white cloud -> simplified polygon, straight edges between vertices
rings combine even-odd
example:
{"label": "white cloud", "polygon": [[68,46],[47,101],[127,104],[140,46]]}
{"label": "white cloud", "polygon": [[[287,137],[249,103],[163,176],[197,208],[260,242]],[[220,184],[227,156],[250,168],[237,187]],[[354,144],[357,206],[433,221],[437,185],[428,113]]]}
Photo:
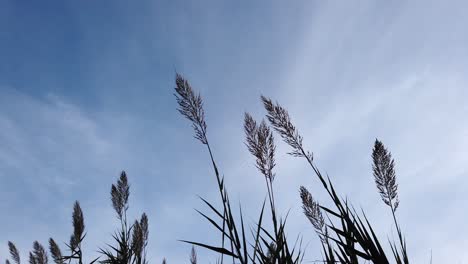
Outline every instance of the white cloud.
{"label": "white cloud", "polygon": [[[90,69],[83,69],[84,83],[121,89],[102,88],[96,91],[110,108],[75,104],[65,95],[50,95],[40,99],[2,87],[0,122],[0,176],[4,184],[0,188],[1,209],[12,213],[1,219],[0,232],[26,249],[36,237],[44,240],[48,235],[68,234],[71,205],[75,199],[82,200],[90,234],[90,249],[103,245],[112,230],[109,221],[113,215],[108,199],[108,188],[121,169],[127,169],[135,191],[133,212],[147,211],[150,215],[151,231],[151,250],[156,262],[165,256],[172,262],[185,260],[190,248],[174,240],[194,238],[204,241],[216,241],[216,236],[192,209],[202,207],[193,194],[201,193],[210,200],[217,200],[213,174],[204,149],[191,139],[191,130],[187,123],[175,119],[174,104],[165,104],[172,85],[172,75],[157,83],[136,81],[142,68],[154,69],[152,58],[177,60],[167,63],[170,70],[158,68],[158,77],[173,71],[172,65],[178,62],[205,97],[210,135],[216,155],[234,201],[241,200],[248,218],[254,219],[264,194],[264,184],[242,142],[242,112],[248,110],[258,117],[262,115],[256,96],[261,93],[276,99],[290,110],[290,114],[303,136],[305,145],[315,153],[319,167],[328,172],[339,189],[367,211],[383,238],[390,234],[391,226],[375,188],[370,169],[370,152],[374,138],[381,138],[395,156],[402,203],[398,212],[415,262],[427,261],[431,247],[435,261],[464,260],[463,252],[466,242],[463,226],[467,168],[466,157],[468,126],[464,120],[468,113],[465,70],[467,61],[464,5],[462,1],[446,3],[416,1],[401,3],[381,3],[365,1],[358,4],[329,1],[294,5],[277,2],[267,9],[261,7],[239,19],[221,4],[216,6],[217,12],[206,10],[203,4],[182,11],[172,5],[169,12],[155,11],[156,34],[140,26],[125,43],[113,42]],[[311,228],[301,213],[297,190],[300,185],[307,185],[322,200],[326,200],[304,162],[285,155],[287,148],[279,144],[276,188],[281,212],[291,208],[290,235],[302,232],[306,240],[311,240],[310,259],[320,256],[314,247],[316,240]],[[86,40],[100,35],[84,14],[79,15]],[[152,51],[144,49],[147,43],[165,42]],[[14,232],[18,223],[25,227],[20,234]],[[141,63],[145,66],[126,72],[130,68]],[[6,248],[1,246],[0,255],[6,255]],[[126,89],[140,85],[146,89]]]}

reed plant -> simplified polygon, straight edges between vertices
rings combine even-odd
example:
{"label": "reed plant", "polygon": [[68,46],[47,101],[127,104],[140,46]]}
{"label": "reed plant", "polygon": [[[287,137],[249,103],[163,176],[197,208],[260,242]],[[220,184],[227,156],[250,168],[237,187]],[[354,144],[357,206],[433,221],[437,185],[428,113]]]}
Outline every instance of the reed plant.
{"label": "reed plant", "polygon": [[[278,216],[276,210],[273,184],[275,175],[273,171],[275,164],[275,148],[272,131],[263,120],[259,125],[249,114],[245,114],[245,122],[244,127],[246,135],[246,144],[249,151],[256,159],[257,168],[265,178],[268,195],[268,206],[270,213],[273,230],[266,230],[264,222],[264,213],[266,201],[264,202],[255,227],[250,228],[250,235],[246,231],[243,214],[240,206],[238,217],[235,216],[224,181],[224,177],[220,175],[208,138],[202,99],[200,95],[194,92],[190,84],[181,75],[177,74],[175,92],[179,112],[190,121],[195,133],[194,137],[206,147],[214,172],[218,187],[222,207],[218,208],[203,198],[200,199],[208,206],[214,217],[198,211],[221,235],[221,246],[215,246],[193,241],[183,241],[191,244],[209,249],[220,254],[220,263],[224,262],[225,256],[232,258],[232,262],[244,264],[251,263],[298,263],[302,261],[303,254],[299,246],[289,244],[285,231],[286,219]],[[248,239],[251,234],[253,240]]]}
{"label": "reed plant", "polygon": [[[400,203],[395,168],[395,162],[391,154],[381,141],[376,138],[372,152],[372,170],[376,186],[383,202],[389,209],[398,237],[397,241],[389,241],[391,254],[386,253],[370,222],[362,209],[359,213],[347,199],[343,199],[337,192],[330,178],[323,175],[315,163],[313,153],[304,147],[303,138],[293,123],[287,110],[279,104],[264,96],[260,98],[266,112],[264,120],[256,121],[249,112],[244,114],[244,123],[245,143],[247,150],[254,158],[256,168],[265,181],[266,195],[255,222],[251,227],[245,224],[241,205],[237,208],[232,207],[225,181],[218,167],[209,139],[202,98],[182,75],[176,73],[175,84],[175,95],[179,113],[190,121],[194,132],[194,136],[206,149],[213,170],[220,202],[219,207],[200,196],[202,203],[207,206],[208,212],[197,211],[216,231],[220,237],[220,245],[212,245],[197,241],[181,240],[192,245],[189,257],[190,264],[198,264],[198,260],[195,246],[207,249],[217,254],[218,258],[216,263],[230,262],[244,264],[298,264],[304,262],[304,249],[300,237],[292,241],[287,235],[287,216],[280,215],[276,206],[275,185],[276,147],[275,136],[279,136],[290,148],[289,155],[305,161],[331,201],[331,206],[324,206],[303,186],[299,186],[299,196],[302,202],[303,213],[310,222],[321,243],[323,255],[321,262],[329,264],[340,263],[350,264],[365,263],[390,264],[409,264],[406,243],[401,226],[397,218],[397,211]],[[140,218],[129,222],[127,212],[129,208],[130,186],[126,172],[122,171],[116,183],[111,186],[110,196],[119,226],[112,236],[112,242],[98,249],[99,256],[87,263],[116,264],[149,264],[147,257],[147,249],[149,233],[149,224],[147,215],[143,213]],[[85,243],[86,233],[84,215],[79,202],[73,204],[72,221],[73,230],[68,243],[64,243],[67,251],[62,251],[57,242],[51,237],[48,242],[48,247],[52,261],[56,264],[84,264],[84,253],[81,246]],[[46,248],[36,240],[28,256],[28,263],[33,264],[48,264],[50,260]],[[19,251],[14,243],[9,240],[8,245],[11,261],[7,259],[6,264],[22,264]],[[161,262],[167,264],[166,257]]]}
{"label": "reed plant", "polygon": [[191,122],[196,137],[206,148],[214,170],[222,207],[217,209],[209,202],[201,198],[214,216],[210,216],[198,211],[221,235],[221,245],[217,246],[191,241],[183,241],[202,247],[220,254],[220,262],[223,263],[225,255],[231,257],[233,263],[266,263],[277,264],[302,263],[304,254],[301,245],[289,245],[286,233],[286,220],[278,216],[275,201],[274,189],[275,145],[273,132],[274,130],[291,149],[288,155],[305,160],[332,202],[332,207],[321,206],[313,197],[305,186],[298,188],[304,214],[313,226],[322,244],[323,263],[348,263],[353,264],[367,262],[383,264],[394,262],[398,264],[409,264],[405,240],[396,216],[396,210],[399,204],[394,164],[390,154],[381,141],[376,139],[372,155],[373,163],[372,168],[377,188],[384,202],[390,208],[398,235],[399,243],[390,242],[393,257],[389,258],[383,249],[382,245],[364,211],[358,213],[350,203],[338,195],[329,177],[324,176],[315,164],[313,154],[304,147],[303,138],[293,123],[286,109],[265,96],[260,97],[266,112],[268,123],[263,120],[259,122],[255,121],[250,114],[246,113],[244,119],[244,127],[247,149],[254,156],[257,168],[265,179],[268,205],[273,230],[267,230],[264,217],[265,201],[263,205],[257,221],[251,231],[251,236],[247,239],[241,207],[237,220],[234,215],[224,181],[224,177],[220,175],[208,138],[202,97],[194,91],[188,81],[181,74],[176,74],[175,83],[175,94],[179,112]]}
{"label": "reed plant", "polygon": [[[112,237],[114,241],[114,245],[108,245],[106,249],[99,249],[100,256],[89,262],[91,264],[97,262],[105,264],[148,264],[147,255],[148,233],[149,235],[148,217],[144,212],[139,219],[130,224],[127,219],[127,211],[129,207],[129,203],[130,187],[126,173],[123,170],[116,184],[113,184],[111,188],[111,198],[112,204],[120,224],[120,229],[116,231]],[[52,257],[53,262],[57,264],[84,264],[82,246],[86,236],[84,215],[79,202],[77,200],[73,206],[72,220],[73,230],[68,243],[64,243],[67,249],[67,254],[63,254],[59,246],[52,237],[49,240],[49,251]],[[29,264],[48,264],[49,261],[47,252],[43,245],[36,241],[33,244],[33,249],[29,254]],[[20,255],[19,251],[14,243],[9,240],[8,245],[11,258],[14,264],[21,264]],[[6,263],[11,263],[7,259]]]}

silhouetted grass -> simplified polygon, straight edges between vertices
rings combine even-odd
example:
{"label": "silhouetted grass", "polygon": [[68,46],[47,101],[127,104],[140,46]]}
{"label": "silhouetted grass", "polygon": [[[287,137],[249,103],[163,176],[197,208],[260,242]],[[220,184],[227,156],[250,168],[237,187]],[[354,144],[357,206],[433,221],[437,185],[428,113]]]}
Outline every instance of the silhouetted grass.
{"label": "silhouetted grass", "polygon": [[[130,193],[130,188],[126,174],[123,170],[117,182],[111,186],[111,201],[120,223],[120,229],[116,231],[112,237],[114,241],[115,245],[107,245],[108,249],[99,249],[100,256],[88,263],[92,264],[98,262],[108,264],[147,264],[146,253],[146,249],[148,242],[148,218],[144,212],[139,220],[135,220],[133,224],[129,224],[127,220],[127,211],[129,207],[128,201]],[[75,201],[73,208],[72,219],[73,231],[70,237],[69,243],[65,243],[68,254],[63,255],[59,246],[52,237],[49,240],[49,250],[53,260],[57,264],[68,264],[72,263],[83,264],[83,257],[82,244],[86,238],[84,215],[78,201]],[[38,241],[33,242],[33,250],[29,254],[29,264],[48,264],[48,253]],[[15,264],[21,264],[19,252],[14,243],[9,240],[8,245],[11,257]]]}
{"label": "silhouetted grass", "polygon": [[285,231],[286,219],[279,218],[276,212],[273,184],[274,178],[273,169],[275,165],[274,157],[275,147],[272,133],[264,121],[258,125],[249,114],[246,114],[244,127],[246,135],[246,144],[248,149],[256,159],[257,167],[266,179],[269,206],[273,230],[266,230],[264,223],[264,216],[265,202],[263,205],[256,226],[250,229],[253,240],[248,238],[241,208],[239,210],[238,218],[235,218],[223,178],[220,174],[217,166],[208,140],[202,99],[200,95],[196,94],[188,82],[181,75],[176,74],[176,82],[175,95],[179,106],[178,111],[191,122],[195,132],[195,138],[207,147],[208,153],[212,163],[222,204],[222,209],[217,209],[209,202],[202,198],[203,202],[207,205],[215,216],[211,217],[199,211],[202,216],[221,233],[221,246],[214,246],[199,242],[183,241],[195,245],[200,246],[221,254],[220,262],[223,263],[225,255],[232,258],[233,263],[300,263],[303,255],[300,249],[293,245],[289,245]]}
{"label": "silhouetted grass", "polygon": [[[370,222],[363,211],[357,212],[349,201],[340,198],[329,177],[324,177],[314,162],[314,155],[304,147],[303,138],[293,123],[286,109],[268,98],[261,96],[266,113],[266,120],[257,121],[247,112],[244,116],[245,145],[250,154],[254,157],[256,167],[265,180],[266,196],[254,226],[245,226],[241,205],[238,209],[232,207],[224,179],[219,170],[208,137],[202,98],[181,75],[177,74],[175,80],[175,94],[179,112],[190,121],[194,131],[194,137],[205,146],[212,165],[222,206],[218,208],[204,198],[199,198],[208,207],[209,213],[197,212],[213,226],[220,237],[220,245],[209,245],[202,242],[182,241],[193,245],[188,259],[191,264],[199,263],[194,246],[198,246],[219,254],[218,263],[230,262],[244,264],[297,264],[303,262],[304,253],[302,242],[299,238],[291,245],[287,235],[287,216],[278,215],[275,200],[275,159],[276,155],[275,132],[291,149],[289,155],[306,161],[333,205],[329,207],[321,205],[304,186],[300,186],[299,192],[305,217],[310,221],[321,242],[324,263],[339,263],[354,264],[367,262],[382,264],[392,263],[409,264],[406,242],[395,212],[400,204],[393,157],[382,142],[376,139],[372,154],[372,169],[377,189],[383,201],[390,209],[398,236],[398,242],[390,241],[391,255],[387,256]],[[130,187],[126,173],[122,171],[116,183],[111,186],[110,196],[113,208],[120,225],[112,236],[112,242],[98,249],[99,256],[88,263],[117,264],[148,264],[147,253],[149,230],[148,216],[144,212],[139,219],[130,222],[127,217],[129,205]],[[51,259],[56,264],[83,264],[83,254],[82,247],[86,237],[85,217],[77,200],[73,205],[72,220],[73,231],[68,243],[64,243],[67,251],[62,251],[58,243],[51,237],[48,242]],[[29,264],[46,264],[50,261],[46,248],[36,240],[28,256]],[[14,243],[9,240],[8,245],[11,259],[14,264],[21,264],[20,254]],[[162,263],[167,264],[167,259],[163,258]],[[6,260],[5,264],[11,264],[10,260]]]}
{"label": "silhouetted grass", "polygon": [[[263,120],[259,124],[246,112],[244,126],[248,151],[256,158],[256,166],[266,180],[267,192],[273,230],[267,231],[264,224],[264,204],[250,240],[245,236],[242,210],[239,214],[240,224],[233,216],[224,180],[220,175],[208,141],[202,98],[181,75],[177,74],[175,91],[180,113],[192,122],[196,139],[206,146],[213,166],[223,207],[219,210],[202,198],[203,202],[208,205],[215,217],[208,216],[200,212],[203,217],[218,230],[222,238],[220,247],[202,243],[185,241],[221,254],[221,264],[225,255],[231,256],[233,263],[298,263],[302,261],[303,252],[289,245],[285,233],[286,221],[277,218],[273,184],[275,176],[273,170],[275,166],[275,146],[273,134],[269,126]],[[359,263],[365,261],[382,264],[391,263],[364,212],[358,213],[348,201],[339,197],[329,177],[325,178],[315,164],[312,152],[306,150],[303,145],[303,138],[292,122],[287,110],[267,97],[261,96],[269,124],[291,148],[290,155],[305,159],[333,203],[334,208],[321,206],[304,186],[300,186],[300,196],[302,200],[304,213],[314,227],[320,239],[324,256],[323,263]],[[399,248],[394,242],[390,242],[394,262],[409,264],[405,241],[395,215],[399,202],[398,198],[394,162],[390,154],[380,141],[376,140],[372,156],[375,181],[384,202],[390,207],[399,238]],[[227,240],[227,249],[224,245]]]}

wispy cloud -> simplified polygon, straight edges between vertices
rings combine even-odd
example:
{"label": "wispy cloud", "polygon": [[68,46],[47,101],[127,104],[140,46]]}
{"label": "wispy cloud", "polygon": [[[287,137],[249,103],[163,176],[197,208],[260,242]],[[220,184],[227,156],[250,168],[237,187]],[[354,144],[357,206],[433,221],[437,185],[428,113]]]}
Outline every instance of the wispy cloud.
{"label": "wispy cloud", "polygon": [[[206,198],[216,200],[214,179],[203,149],[191,137],[190,127],[177,114],[172,90],[175,69],[184,73],[205,98],[209,136],[233,198],[241,200],[248,218],[254,220],[264,194],[263,181],[243,144],[242,119],[244,110],[259,118],[264,114],[258,96],[262,94],[272,97],[288,108],[309,149],[315,153],[317,163],[355,204],[365,209],[383,237],[390,233],[391,227],[372,180],[370,155],[373,140],[377,137],[387,145],[395,158],[401,203],[398,213],[410,247],[410,256],[416,262],[428,261],[432,248],[434,262],[466,260],[462,253],[466,245],[463,206],[467,201],[463,193],[468,187],[466,157],[468,126],[464,120],[468,113],[466,68],[468,59],[465,9],[464,1],[421,1],[381,3],[373,1],[354,3],[327,1],[240,3],[205,2],[188,4],[176,1],[164,3],[158,1],[132,5],[122,1],[114,1],[110,8],[79,3],[59,4],[46,12],[58,12],[61,16],[40,17],[30,8],[9,2],[0,4],[2,27],[9,41],[0,43],[0,55],[4,59],[0,66],[0,211],[9,213],[0,219],[0,255],[6,256],[6,240],[16,240],[24,254],[34,239],[45,241],[50,235],[67,242],[72,202],[77,199],[82,202],[88,229],[89,252],[106,243],[113,229],[109,224],[113,216],[108,195],[110,185],[122,169],[127,170],[133,192],[131,197],[132,213],[148,212],[150,223],[150,256],[156,263],[165,255],[171,264],[187,260],[190,248],[175,240],[196,238],[216,242],[218,237],[205,236],[211,233],[198,225],[209,227],[192,210],[201,206],[194,195],[203,193]],[[321,255],[314,245],[316,239],[300,208],[298,186],[309,185],[319,199],[323,198],[304,164],[285,155],[286,147],[279,143],[276,185],[281,212],[291,209],[289,220],[291,237],[300,232],[311,242],[308,257],[315,258]],[[16,32],[32,32],[34,40],[19,37]],[[212,256],[201,250],[200,262]]]}

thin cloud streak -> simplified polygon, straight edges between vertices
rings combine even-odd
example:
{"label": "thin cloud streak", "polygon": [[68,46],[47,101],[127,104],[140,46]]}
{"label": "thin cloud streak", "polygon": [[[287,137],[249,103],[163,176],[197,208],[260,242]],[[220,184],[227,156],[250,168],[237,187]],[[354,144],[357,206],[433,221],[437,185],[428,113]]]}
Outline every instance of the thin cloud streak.
{"label": "thin cloud streak", "polygon": [[[318,165],[334,179],[338,188],[358,206],[362,206],[376,225],[381,237],[392,236],[390,223],[372,180],[370,152],[376,136],[387,145],[395,158],[401,201],[399,212],[403,229],[407,235],[410,256],[414,262],[428,261],[431,248],[435,261],[462,261],[466,240],[462,236],[467,230],[455,230],[467,216],[460,208],[467,202],[463,194],[468,187],[466,157],[468,127],[463,120],[468,114],[465,70],[468,54],[464,44],[468,39],[464,29],[466,4],[460,0],[443,3],[420,1],[393,3],[362,2],[358,5],[334,1],[288,4],[277,1],[265,8],[255,5],[209,3],[190,5],[175,2],[166,7],[159,2],[125,8],[121,3],[110,11],[80,12],[81,4],[69,6],[69,14],[82,38],[78,49],[61,48],[80,57],[79,63],[71,58],[61,66],[73,73],[75,68],[65,65],[76,63],[79,70],[69,82],[45,78],[36,83],[26,71],[22,80],[5,79],[4,84],[31,83],[10,88],[1,85],[0,142],[0,176],[5,183],[0,188],[0,208],[11,213],[0,220],[8,229],[1,229],[0,255],[7,255],[5,240],[16,240],[24,255],[35,238],[45,242],[49,235],[66,242],[70,227],[71,205],[75,199],[81,200],[89,232],[89,252],[106,243],[113,229],[109,224],[113,217],[108,196],[110,185],[122,169],[127,170],[133,192],[131,198],[132,213],[148,212],[150,224],[150,260],[158,262],[165,256],[171,264],[186,261],[191,248],[175,241],[181,239],[203,238],[204,242],[218,243],[218,237],[207,236],[211,231],[193,226],[209,227],[192,209],[202,207],[195,195],[202,194],[209,200],[217,200],[214,180],[205,151],[191,137],[191,129],[176,113],[173,92],[174,68],[184,73],[205,98],[209,135],[233,200],[242,202],[247,219],[254,220],[264,197],[264,183],[243,143],[242,117],[245,110],[259,118],[264,114],[258,96],[263,94],[277,100],[289,110],[293,120],[304,137],[304,145],[315,153]],[[276,185],[280,212],[291,210],[289,219],[291,239],[300,233],[310,242],[308,259],[320,257],[314,232],[301,212],[297,187],[305,185],[318,192],[313,196],[324,199],[305,165],[285,155],[287,148],[279,143]],[[119,25],[118,30],[96,15],[112,15],[114,10],[122,20],[110,20]],[[200,249],[199,261],[214,260],[213,256]],[[43,71],[68,76],[49,64]],[[446,233],[425,232],[446,226]],[[18,216],[24,229],[18,234]],[[144,8],[144,16],[135,16]],[[347,185],[363,187],[346,189]],[[184,226],[179,230],[174,223]]]}

